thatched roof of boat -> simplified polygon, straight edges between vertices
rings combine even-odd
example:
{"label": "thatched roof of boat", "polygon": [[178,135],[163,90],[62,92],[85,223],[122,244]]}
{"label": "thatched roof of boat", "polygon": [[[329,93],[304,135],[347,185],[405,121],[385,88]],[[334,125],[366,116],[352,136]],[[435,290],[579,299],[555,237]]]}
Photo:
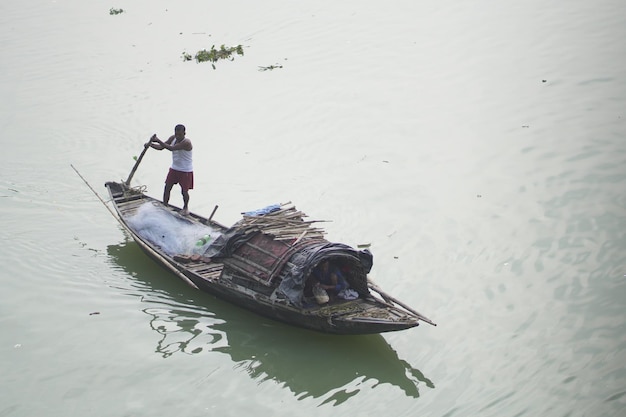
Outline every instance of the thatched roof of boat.
{"label": "thatched roof of boat", "polygon": [[278,292],[298,306],[301,302],[305,282],[311,271],[320,262],[325,259],[334,259],[338,266],[345,266],[351,271],[347,278],[351,287],[361,294],[368,294],[366,275],[372,267],[372,254],[367,250],[358,250],[344,244],[329,242],[324,237],[326,231],[313,225],[321,221],[304,219],[308,216],[288,203],[286,204],[269,206],[263,209],[242,213],[243,217],[226,232],[219,236],[207,249],[204,255],[214,259],[221,258],[225,265],[236,274],[267,286],[278,283]]}
{"label": "thatched roof of boat", "polygon": [[263,210],[252,212],[242,213],[243,218],[232,227],[246,234],[258,231],[273,236],[277,240],[289,240],[296,239],[294,244],[306,237],[308,239],[314,238],[323,239],[326,233],[324,229],[312,226],[315,223],[326,222],[323,220],[305,220],[308,216],[303,212],[298,210],[290,202],[279,205],[268,206],[267,210]]}
{"label": "thatched roof of boat", "polygon": [[272,205],[253,212],[242,213],[242,219],[233,225],[229,230],[218,237],[208,248],[205,255],[213,258],[230,256],[239,246],[249,240],[253,235],[260,233],[271,236],[275,241],[291,241],[290,245],[295,245],[304,239],[325,242],[324,237],[326,232],[321,228],[312,226],[319,221],[304,220],[308,216],[297,209],[290,203]]}

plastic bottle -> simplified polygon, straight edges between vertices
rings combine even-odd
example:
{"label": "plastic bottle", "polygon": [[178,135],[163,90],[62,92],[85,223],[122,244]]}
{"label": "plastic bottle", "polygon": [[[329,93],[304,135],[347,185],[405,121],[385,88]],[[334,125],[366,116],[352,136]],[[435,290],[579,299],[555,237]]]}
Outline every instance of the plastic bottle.
{"label": "plastic bottle", "polygon": [[209,242],[211,238],[208,234],[204,236],[197,241],[196,246],[203,246]]}

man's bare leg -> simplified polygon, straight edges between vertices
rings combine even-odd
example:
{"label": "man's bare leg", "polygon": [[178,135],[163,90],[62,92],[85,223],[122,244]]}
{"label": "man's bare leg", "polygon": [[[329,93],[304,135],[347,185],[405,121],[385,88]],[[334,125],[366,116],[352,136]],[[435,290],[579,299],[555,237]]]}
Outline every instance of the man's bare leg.
{"label": "man's bare leg", "polygon": [[168,205],[170,197],[171,189],[172,191],[173,184],[166,184],[164,189],[163,198],[163,203],[166,205]]}
{"label": "man's bare leg", "polygon": [[188,190],[182,190],[181,192],[183,199],[184,206],[181,212],[181,214],[186,215],[189,213],[188,207],[189,199],[189,195]]}

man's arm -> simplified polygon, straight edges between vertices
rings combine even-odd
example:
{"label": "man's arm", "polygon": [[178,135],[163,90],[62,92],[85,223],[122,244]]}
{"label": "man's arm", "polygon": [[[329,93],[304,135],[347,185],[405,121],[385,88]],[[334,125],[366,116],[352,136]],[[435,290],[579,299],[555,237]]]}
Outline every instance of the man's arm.
{"label": "man's arm", "polygon": [[190,140],[186,138],[182,141],[172,145],[171,144],[175,137],[176,136],[172,136],[165,142],[162,141],[155,136],[154,139],[159,146],[161,146],[161,149],[167,149],[171,151],[180,150],[188,150],[188,151],[192,150],[192,145]]}
{"label": "man's arm", "polygon": [[153,134],[149,142],[144,145],[146,147],[150,146],[154,149],[158,150],[162,150],[166,148],[161,144],[162,142],[157,138],[156,134]]}
{"label": "man's arm", "polygon": [[171,145],[171,141],[173,141],[174,137],[173,135],[166,143],[166,148],[172,151],[177,150],[184,150],[191,151],[192,149],[192,145],[190,140],[186,138],[179,142],[174,145]]}

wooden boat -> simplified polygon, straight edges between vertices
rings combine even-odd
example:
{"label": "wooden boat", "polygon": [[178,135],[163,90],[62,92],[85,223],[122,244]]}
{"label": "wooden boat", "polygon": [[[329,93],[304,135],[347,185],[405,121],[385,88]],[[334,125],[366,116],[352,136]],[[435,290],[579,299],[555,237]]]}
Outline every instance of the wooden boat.
{"label": "wooden boat", "polygon": [[[145,268],[145,262],[138,263],[135,258],[142,255],[138,246],[129,238],[107,244],[108,260],[127,273],[134,289],[142,293],[142,301],[150,303],[153,308],[142,308],[149,328],[155,332],[154,352],[165,357],[180,354],[189,355],[217,351],[228,356],[234,365],[258,383],[270,381],[290,390],[297,398],[311,397],[322,399],[331,396],[336,400],[335,406],[353,397],[349,395],[339,398],[335,395],[356,379],[362,384],[372,380],[377,385],[399,388],[407,397],[419,398],[421,390],[435,389],[434,382],[418,368],[402,359],[382,334],[341,337],[340,341],[333,335],[315,334],[295,328],[288,332],[283,325],[273,325],[263,320],[251,320],[250,316],[227,306],[221,302],[210,304],[210,297],[196,296],[187,291],[181,291],[180,284],[168,272],[155,277],[153,270]],[[316,357],[323,351],[325,366],[320,366],[319,361],[302,359]],[[129,297],[136,297],[137,291],[128,292]],[[327,374],[332,366],[332,378]],[[193,303],[204,303],[195,308]]]}
{"label": "wooden boat", "polygon": [[[344,244],[328,242],[324,237],[324,231],[291,204],[270,206],[251,213],[243,213],[242,219],[229,228],[212,219],[217,206],[208,218],[192,213],[182,216],[180,208],[162,202],[145,194],[140,188],[128,186],[144,151],[125,182],[109,182],[105,184],[115,210],[115,214],[83,178],[85,182],[118,220],[145,253],[189,285],[267,317],[293,325],[326,333],[343,334],[371,334],[402,330],[418,326],[421,320],[435,326],[431,320],[385,292],[367,278],[372,265],[372,254],[367,250],[358,250]],[[338,269],[350,288],[337,294],[328,294],[325,300],[313,293],[314,269],[327,261]]]}

